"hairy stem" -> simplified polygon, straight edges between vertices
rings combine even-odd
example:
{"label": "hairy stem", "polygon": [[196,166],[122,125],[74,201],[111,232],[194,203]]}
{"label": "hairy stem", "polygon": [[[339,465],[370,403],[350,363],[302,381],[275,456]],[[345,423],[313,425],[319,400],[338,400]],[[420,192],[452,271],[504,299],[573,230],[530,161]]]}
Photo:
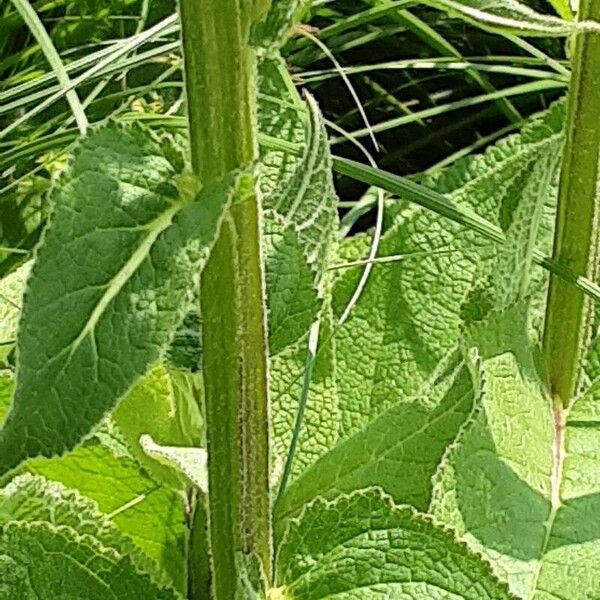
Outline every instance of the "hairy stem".
{"label": "hairy stem", "polygon": [[[569,96],[566,143],[561,173],[554,242],[553,259],[578,275],[594,280],[596,275],[599,244],[599,189],[598,184],[600,149],[600,48],[600,34],[580,32],[575,43],[572,78]],[[581,361],[588,339],[593,306],[579,289],[553,274],[551,275],[543,341],[551,391],[558,405],[567,406],[577,391]],[[581,0],[578,19],[600,21],[600,0]]]}
{"label": "hairy stem", "polygon": [[[267,381],[267,356],[264,284],[260,231],[260,209],[252,175],[249,170],[241,179],[233,204],[223,224],[219,238],[201,277],[201,307],[203,323],[203,365],[209,489],[208,516],[211,563],[212,595],[218,600],[231,600],[239,595],[241,582],[247,580],[245,569],[260,570],[269,580],[271,565],[271,532],[269,486],[269,436]],[[264,3],[241,0],[180,0],[192,159],[193,168],[203,183],[220,178],[232,169],[249,169],[256,156],[257,142],[256,119],[256,68],[254,52],[248,43],[250,25],[265,11]]]}

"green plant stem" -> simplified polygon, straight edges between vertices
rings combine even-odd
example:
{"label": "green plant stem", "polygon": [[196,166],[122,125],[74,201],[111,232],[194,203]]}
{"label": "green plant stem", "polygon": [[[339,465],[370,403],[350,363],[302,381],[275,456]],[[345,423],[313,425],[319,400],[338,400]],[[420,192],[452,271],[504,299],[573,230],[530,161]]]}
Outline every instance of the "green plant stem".
{"label": "green plant stem", "polygon": [[[578,275],[596,280],[599,244],[598,214],[599,210],[598,184],[600,149],[600,35],[593,33],[579,33],[575,45],[572,78],[569,97],[565,148],[561,172],[554,242],[553,259]],[[593,306],[580,290],[551,274],[543,343],[551,392],[558,405],[567,406],[577,391],[581,361],[588,339]],[[578,19],[600,21],[600,0],[581,0]]]}
{"label": "green plant stem", "polygon": [[[208,515],[212,578],[212,596],[218,600],[230,600],[238,596],[240,583],[246,579],[244,564],[260,569],[269,581],[271,565],[271,516],[269,493],[269,435],[267,381],[267,353],[264,284],[259,217],[260,211],[252,174],[244,174],[241,179],[233,204],[224,221],[219,238],[201,277],[201,307],[203,323],[203,367],[209,488]],[[217,179],[234,169],[248,169],[255,159],[257,151],[256,110],[256,69],[254,51],[247,43],[250,27],[259,3],[242,0],[180,0],[192,161],[193,168],[202,183]]]}

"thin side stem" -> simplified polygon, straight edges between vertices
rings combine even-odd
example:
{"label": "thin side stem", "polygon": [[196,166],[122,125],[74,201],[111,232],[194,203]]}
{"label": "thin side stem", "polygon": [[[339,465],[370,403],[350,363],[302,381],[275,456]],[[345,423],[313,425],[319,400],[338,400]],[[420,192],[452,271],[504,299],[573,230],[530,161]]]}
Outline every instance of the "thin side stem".
{"label": "thin side stem", "polygon": [[[567,117],[566,142],[561,172],[554,241],[553,260],[574,273],[594,281],[596,277],[599,245],[599,190],[598,185],[600,148],[600,34],[579,32],[576,39]],[[558,406],[566,407],[577,390],[581,361],[588,339],[593,306],[580,289],[551,274],[543,343],[551,392]],[[600,0],[581,0],[578,19],[600,21]]]}
{"label": "thin side stem", "polygon": [[[211,562],[212,595],[217,600],[231,600],[239,595],[241,582],[248,579],[246,568],[263,573],[270,581],[272,557],[269,481],[269,435],[265,299],[260,230],[260,209],[252,175],[249,170],[241,179],[230,213],[226,217],[219,237],[201,277],[201,307],[203,323],[203,367],[209,487],[208,516]],[[181,14],[192,160],[193,167],[202,182],[214,181],[234,169],[248,169],[255,159],[257,151],[256,110],[256,69],[254,52],[248,43],[249,30],[258,4],[240,0],[181,0]]]}

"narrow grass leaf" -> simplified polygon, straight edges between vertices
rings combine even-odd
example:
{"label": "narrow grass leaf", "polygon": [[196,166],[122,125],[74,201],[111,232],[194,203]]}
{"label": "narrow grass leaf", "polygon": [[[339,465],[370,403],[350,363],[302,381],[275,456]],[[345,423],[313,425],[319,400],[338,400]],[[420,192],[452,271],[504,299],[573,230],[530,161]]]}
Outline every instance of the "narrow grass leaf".
{"label": "narrow grass leaf", "polygon": [[77,92],[74,88],[61,58],[57,51],[51,38],[44,26],[38,15],[28,0],[13,0],[13,3],[39,44],[53,70],[71,109],[81,135],[85,135],[89,125],[83,105],[82,105]]}

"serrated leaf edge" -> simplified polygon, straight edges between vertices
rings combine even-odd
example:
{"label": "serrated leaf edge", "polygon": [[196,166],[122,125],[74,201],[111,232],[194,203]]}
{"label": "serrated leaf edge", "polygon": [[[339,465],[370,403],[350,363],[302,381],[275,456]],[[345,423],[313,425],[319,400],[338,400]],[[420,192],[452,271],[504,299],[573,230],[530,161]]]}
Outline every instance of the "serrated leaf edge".
{"label": "serrated leaf edge", "polygon": [[[310,501],[304,504],[296,516],[288,518],[288,522],[278,545],[283,545],[293,525],[298,526],[308,511],[313,509],[316,505],[320,504],[326,509],[333,508],[341,500],[350,500],[355,497],[378,496],[381,501],[387,504],[392,512],[404,512],[417,521],[430,524],[447,535],[465,554],[474,556],[482,562],[489,570],[498,583],[498,585],[503,587],[509,597],[519,600],[509,589],[507,583],[499,579],[493,572],[491,562],[479,552],[471,549],[465,541],[457,537],[456,532],[452,527],[438,521],[432,514],[421,512],[411,505],[395,503],[394,498],[378,486],[373,486],[346,493],[341,493],[331,500],[318,495]],[[343,541],[348,541],[357,536],[353,536]]]}

